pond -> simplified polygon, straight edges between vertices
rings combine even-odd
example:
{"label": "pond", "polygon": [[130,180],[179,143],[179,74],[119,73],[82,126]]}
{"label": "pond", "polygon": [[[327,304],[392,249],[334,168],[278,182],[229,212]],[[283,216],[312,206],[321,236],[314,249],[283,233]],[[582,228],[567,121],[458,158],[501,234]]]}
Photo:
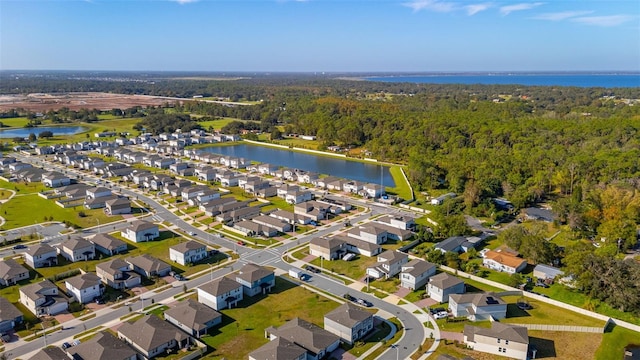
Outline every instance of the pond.
{"label": "pond", "polygon": [[302,170],[370,183],[381,184],[386,187],[395,187],[395,183],[389,171],[389,167],[374,164],[351,161],[335,157],[314,155],[314,154],[262,146],[243,144],[238,145],[205,147],[199,150],[227,156],[241,157],[249,160]]}
{"label": "pond", "polygon": [[84,127],[80,126],[43,126],[45,127],[21,128],[4,130],[0,130],[0,138],[9,138],[20,137],[24,138],[28,137],[32,133],[38,136],[41,132],[46,131],[51,131],[55,136],[66,135],[72,135],[77,134],[88,130]]}

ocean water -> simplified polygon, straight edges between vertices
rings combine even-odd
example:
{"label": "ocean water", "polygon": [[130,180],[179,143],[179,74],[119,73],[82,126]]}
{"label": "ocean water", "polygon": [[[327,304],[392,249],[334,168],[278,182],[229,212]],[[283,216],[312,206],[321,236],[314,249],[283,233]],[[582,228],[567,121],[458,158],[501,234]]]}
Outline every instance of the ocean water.
{"label": "ocean water", "polygon": [[431,83],[432,84],[473,84],[498,85],[554,86],[591,87],[613,88],[618,87],[630,88],[631,87],[640,87],[640,73],[624,73],[616,74],[612,73],[594,74],[583,74],[567,73],[551,74],[533,73],[529,74],[521,73],[507,74],[509,73],[483,74],[439,74],[407,76],[368,77],[364,79],[371,81],[392,82]]}

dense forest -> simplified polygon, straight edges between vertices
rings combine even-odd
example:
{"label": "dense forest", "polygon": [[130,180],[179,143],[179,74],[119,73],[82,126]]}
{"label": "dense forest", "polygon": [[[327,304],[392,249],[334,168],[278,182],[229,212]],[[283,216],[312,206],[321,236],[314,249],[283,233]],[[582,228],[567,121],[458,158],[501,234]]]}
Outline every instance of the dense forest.
{"label": "dense forest", "polygon": [[[432,192],[451,191],[461,195],[448,204],[446,214],[435,212],[442,226],[433,233],[440,238],[466,232],[462,214],[499,218],[503,214],[490,199],[505,196],[518,209],[544,202],[550,204],[560,224],[569,226],[576,239],[603,239],[602,247],[576,245],[565,249],[552,246],[535,230],[517,229],[504,235],[504,241],[536,262],[549,263],[560,258],[583,291],[622,310],[640,311],[639,264],[621,260],[617,255],[636,245],[640,213],[640,88],[611,89],[597,88],[411,84],[340,80],[310,76],[264,77],[223,81],[152,78],[113,81],[90,79],[71,79],[58,76],[51,79],[34,77],[1,79],[0,93],[80,91],[102,91],[184,97],[197,95],[221,97],[233,100],[263,100],[256,105],[235,107],[187,100],[175,109],[176,113],[203,115],[207,118],[229,117],[256,122],[233,122],[224,130],[235,133],[247,128],[273,133],[315,135],[323,147],[334,145],[365,150],[379,160],[405,164],[415,190]],[[166,116],[148,109],[140,127],[156,133],[181,128],[186,130],[198,125],[185,115]],[[93,114],[87,111],[81,118],[93,120]],[[68,120],[77,116],[68,114],[57,118]]]}

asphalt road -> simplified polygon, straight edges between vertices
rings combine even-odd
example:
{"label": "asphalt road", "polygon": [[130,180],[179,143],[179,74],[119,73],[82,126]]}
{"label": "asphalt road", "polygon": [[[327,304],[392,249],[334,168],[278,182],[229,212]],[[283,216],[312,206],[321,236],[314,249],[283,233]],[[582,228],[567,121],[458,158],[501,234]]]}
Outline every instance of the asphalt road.
{"label": "asphalt road", "polygon": [[[249,262],[253,262],[262,265],[269,265],[287,272],[292,266],[281,259],[282,254],[289,249],[309,241],[313,237],[324,236],[343,227],[342,222],[319,227],[317,232],[309,236],[300,236],[294,241],[288,241],[277,247],[265,249],[254,249],[239,245],[235,241],[205,232],[194,227],[163,207],[152,198],[143,193],[111,184],[123,194],[146,203],[154,210],[153,219],[157,221],[165,221],[173,224],[188,233],[195,233],[198,240],[228,249],[232,249],[240,255],[239,263],[236,267]],[[373,296],[360,292],[357,296],[367,300],[380,309],[395,315],[403,324],[405,333],[396,344],[398,348],[390,348],[380,357],[385,359],[397,356],[402,359],[409,358],[423,342],[425,331],[423,325],[413,314],[394,304],[388,303]],[[320,274],[314,274],[307,284],[339,297],[348,292],[353,294],[354,290],[331,278]],[[347,200],[355,205],[364,206],[370,208],[370,213],[358,215],[350,220],[353,225],[376,214],[387,213],[412,214],[393,207],[340,197],[341,200]],[[129,312],[128,305],[115,310],[97,312],[95,317],[84,322],[87,329],[118,319]],[[47,336],[48,343],[58,342],[84,331],[84,326],[74,326],[67,330],[62,330]],[[11,350],[11,358],[16,357],[35,351],[44,344],[37,339]],[[152,297],[156,303],[171,297],[183,291],[181,285],[153,295],[146,295],[145,301],[149,304]],[[82,176],[85,181],[96,181],[101,179],[55,164],[47,164],[48,168],[55,167],[62,171]],[[211,275],[207,275],[187,281],[188,288],[200,286],[204,283],[211,280]],[[225,268],[214,272],[213,279],[232,271],[232,268]],[[133,310],[142,308],[142,302],[138,300],[130,305]],[[113,226],[119,228],[126,225],[122,223],[115,225],[110,224],[103,227],[108,227],[112,232]],[[31,158],[21,156],[23,162],[30,162]]]}

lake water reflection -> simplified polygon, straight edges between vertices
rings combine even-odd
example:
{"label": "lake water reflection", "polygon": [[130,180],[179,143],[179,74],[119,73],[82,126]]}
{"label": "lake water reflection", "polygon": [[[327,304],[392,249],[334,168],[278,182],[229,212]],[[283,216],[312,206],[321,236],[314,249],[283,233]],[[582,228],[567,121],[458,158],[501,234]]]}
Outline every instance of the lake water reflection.
{"label": "lake water reflection", "polygon": [[241,157],[249,160],[297,169],[335,176],[343,178],[366,182],[380,184],[381,180],[384,187],[395,187],[395,184],[387,166],[350,161],[343,159],[300,152],[254,145],[240,144],[241,145],[207,147],[199,150],[227,156]]}
{"label": "lake water reflection", "polygon": [[80,133],[87,130],[86,128],[81,126],[47,126],[43,127],[23,128],[0,130],[0,138],[8,138],[21,137],[26,138],[32,133],[38,136],[42,132],[47,131],[51,131],[55,136],[66,135],[72,135]]}

